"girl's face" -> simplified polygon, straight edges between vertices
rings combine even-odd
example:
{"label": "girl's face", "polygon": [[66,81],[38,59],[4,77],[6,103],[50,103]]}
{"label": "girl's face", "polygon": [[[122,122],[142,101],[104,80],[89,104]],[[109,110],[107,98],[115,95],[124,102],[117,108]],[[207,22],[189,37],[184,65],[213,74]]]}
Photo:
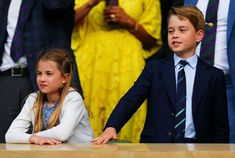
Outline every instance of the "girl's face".
{"label": "girl's face", "polygon": [[36,78],[38,86],[42,93],[44,93],[48,95],[59,95],[60,93],[60,91],[59,91],[67,81],[67,75],[63,75],[57,67],[57,64],[53,61],[45,60],[41,60],[38,62],[37,69],[37,76]]}

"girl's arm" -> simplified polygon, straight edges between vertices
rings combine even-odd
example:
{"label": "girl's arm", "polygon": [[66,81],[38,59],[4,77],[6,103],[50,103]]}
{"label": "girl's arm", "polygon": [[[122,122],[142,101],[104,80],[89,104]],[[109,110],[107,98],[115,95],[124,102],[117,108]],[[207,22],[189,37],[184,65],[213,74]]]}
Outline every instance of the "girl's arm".
{"label": "girl's arm", "polygon": [[81,121],[86,111],[85,108],[83,101],[80,95],[76,91],[72,91],[66,96],[63,107],[62,106],[61,112],[60,123],[56,126],[50,129],[48,129],[34,134],[37,136],[54,139],[56,140],[63,141],[61,142],[68,140],[70,136],[74,134],[74,131],[75,129]]}
{"label": "girl's arm", "polygon": [[20,113],[19,114],[12,123],[7,132],[5,135],[6,144],[7,143],[29,143],[29,137],[32,135],[25,133],[28,131],[32,121],[31,115],[30,115],[32,111],[32,108],[36,98],[36,93],[30,95],[29,96],[25,102],[25,103]]}
{"label": "girl's arm", "polygon": [[44,144],[49,144],[53,145],[56,144],[60,144],[61,142],[57,140],[36,136],[32,134],[28,134],[27,131],[29,130],[30,126],[34,119],[34,118],[31,117],[34,116],[33,109],[33,105],[36,99],[36,93],[32,94],[27,98],[27,99],[20,113],[12,123],[5,136],[6,143],[27,143],[43,145]]}

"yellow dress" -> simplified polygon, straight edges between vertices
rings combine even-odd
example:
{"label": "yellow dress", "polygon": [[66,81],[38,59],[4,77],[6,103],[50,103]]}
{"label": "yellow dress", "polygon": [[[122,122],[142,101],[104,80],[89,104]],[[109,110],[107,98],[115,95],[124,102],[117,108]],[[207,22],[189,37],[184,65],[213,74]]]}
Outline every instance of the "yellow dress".
{"label": "yellow dress", "polygon": [[[103,11],[105,7],[105,2],[100,3],[94,7],[79,25],[75,26],[72,38],[72,47],[74,51],[78,68],[80,79],[84,94],[84,99],[86,107],[89,112],[90,122],[96,137],[102,133],[105,124],[109,116],[121,97],[126,93],[140,74],[145,64],[145,59],[158,50],[161,43],[160,34],[161,20],[160,5],[158,0],[119,0],[119,5],[127,14],[136,19],[139,24],[143,26],[148,33],[157,40],[156,47],[155,47],[149,51],[144,50],[140,41],[125,29],[121,28],[112,28],[105,23],[103,17]],[[122,129],[118,135],[118,139],[134,142],[139,142],[140,134],[143,128],[146,114],[146,105],[142,105],[141,107]],[[88,1],[89,0],[75,0],[75,10]]]}

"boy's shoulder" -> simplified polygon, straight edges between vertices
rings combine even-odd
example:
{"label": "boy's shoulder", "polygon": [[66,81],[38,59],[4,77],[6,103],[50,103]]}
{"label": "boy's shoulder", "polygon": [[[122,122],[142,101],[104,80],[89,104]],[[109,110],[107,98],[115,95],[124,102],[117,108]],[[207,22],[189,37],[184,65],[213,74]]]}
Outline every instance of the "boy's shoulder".
{"label": "boy's shoulder", "polygon": [[222,70],[218,68],[217,68],[210,64],[206,62],[206,61],[199,57],[198,60],[199,67],[200,66],[204,66],[202,67],[206,68],[209,73],[208,75],[211,74],[209,75],[214,75],[221,76],[222,75],[223,77],[224,74]]}
{"label": "boy's shoulder", "polygon": [[219,73],[223,72],[221,69],[217,68],[214,66],[208,63],[203,59],[199,57],[198,59],[201,65],[202,65],[208,69],[209,70],[213,72],[221,72]]}
{"label": "boy's shoulder", "polygon": [[161,68],[159,67],[169,62],[171,62],[172,59],[170,58],[165,58],[161,59],[158,59],[147,62],[146,66],[148,67]]}

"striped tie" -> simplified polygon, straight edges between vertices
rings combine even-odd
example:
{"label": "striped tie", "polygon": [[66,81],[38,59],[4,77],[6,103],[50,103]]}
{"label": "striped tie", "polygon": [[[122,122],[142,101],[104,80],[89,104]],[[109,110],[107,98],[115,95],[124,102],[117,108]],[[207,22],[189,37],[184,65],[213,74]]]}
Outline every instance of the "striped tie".
{"label": "striped tie", "polygon": [[215,43],[216,38],[217,20],[217,12],[218,8],[219,0],[209,0],[206,13],[206,22],[207,22],[205,34],[204,39],[202,40],[200,53],[200,57],[202,58],[210,64],[212,64],[214,63],[214,59]]}
{"label": "striped tie", "polygon": [[186,109],[186,81],[184,67],[189,63],[186,61],[182,60],[179,62],[180,66],[180,67],[178,71],[177,87],[176,104],[176,111],[175,120],[175,124],[174,128],[175,128],[174,142],[176,143],[180,143],[184,142],[185,124],[186,119],[185,115]]}
{"label": "striped tie", "polygon": [[23,43],[24,45],[23,34],[23,26],[26,22],[26,16],[25,12],[28,8],[29,6],[28,4],[29,0],[22,0],[21,6],[20,9],[19,16],[13,39],[11,47],[11,55],[12,59],[16,62],[24,55],[24,48]]}

